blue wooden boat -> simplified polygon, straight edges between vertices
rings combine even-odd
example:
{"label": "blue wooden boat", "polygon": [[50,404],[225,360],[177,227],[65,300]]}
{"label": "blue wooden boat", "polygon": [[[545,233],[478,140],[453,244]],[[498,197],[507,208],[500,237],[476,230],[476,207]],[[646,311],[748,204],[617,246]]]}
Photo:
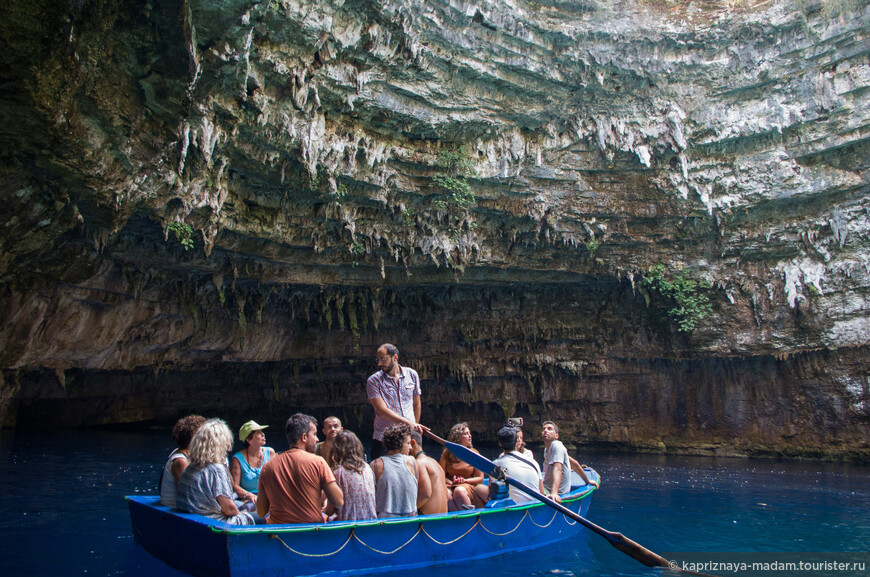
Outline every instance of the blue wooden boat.
{"label": "blue wooden boat", "polygon": [[[158,496],[128,496],[134,539],[151,554],[174,567],[197,576],[255,577],[293,577],[352,574],[358,575],[461,562],[542,547],[581,534],[591,534],[582,524],[538,502],[515,505],[512,500],[493,501],[485,508],[453,513],[406,518],[320,524],[236,526],[198,515],[181,513],[160,505]],[[594,487],[583,484],[575,474],[571,493],[563,499],[563,505],[583,517],[588,512]],[[587,468],[589,478],[600,479],[595,471]]]}

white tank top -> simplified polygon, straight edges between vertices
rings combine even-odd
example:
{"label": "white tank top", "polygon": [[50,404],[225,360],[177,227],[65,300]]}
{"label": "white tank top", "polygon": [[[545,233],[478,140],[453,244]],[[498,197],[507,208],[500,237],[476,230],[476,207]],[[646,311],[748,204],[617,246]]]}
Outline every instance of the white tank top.
{"label": "white tank top", "polygon": [[161,478],[160,495],[160,504],[164,506],[176,508],[177,489],[175,479],[171,472],[172,465],[175,460],[181,458],[187,460],[187,457],[180,450],[176,449],[170,454],[165,464]]}

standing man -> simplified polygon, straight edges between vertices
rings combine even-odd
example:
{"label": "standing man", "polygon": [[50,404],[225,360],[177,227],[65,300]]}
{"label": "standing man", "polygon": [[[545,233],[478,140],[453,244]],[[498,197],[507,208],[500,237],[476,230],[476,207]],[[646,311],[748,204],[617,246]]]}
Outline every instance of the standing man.
{"label": "standing man", "polygon": [[543,422],[542,437],[545,443],[544,462],[544,475],[543,484],[552,499],[557,503],[561,503],[561,495],[570,493],[570,465],[568,453],[562,442],[558,440],[559,436],[558,427],[552,420]]}
{"label": "standing man", "polygon": [[422,435],[417,431],[411,431],[411,450],[410,454],[416,461],[419,469],[428,475],[432,489],[430,497],[417,508],[420,515],[448,513],[447,503],[448,491],[446,484],[446,476],[438,461],[428,456],[422,449]]}
{"label": "standing man", "polygon": [[322,511],[323,500],[321,495],[325,494],[327,501],[335,507],[340,507],[344,504],[343,493],[323,458],[314,454],[317,438],[316,418],[298,413],[291,416],[286,423],[285,432],[290,449],[269,460],[263,467],[260,475],[258,489],[257,512],[262,518],[269,514],[268,522],[272,524],[293,523],[315,523],[324,522]]}
{"label": "standing man", "polygon": [[421,393],[419,377],[415,370],[400,366],[398,362],[399,350],[392,344],[386,343],[377,348],[376,359],[379,370],[367,379],[367,397],[375,412],[371,459],[375,459],[386,454],[383,442],[383,434],[387,427],[393,424],[406,424],[421,433],[426,428],[419,424],[421,413]]}

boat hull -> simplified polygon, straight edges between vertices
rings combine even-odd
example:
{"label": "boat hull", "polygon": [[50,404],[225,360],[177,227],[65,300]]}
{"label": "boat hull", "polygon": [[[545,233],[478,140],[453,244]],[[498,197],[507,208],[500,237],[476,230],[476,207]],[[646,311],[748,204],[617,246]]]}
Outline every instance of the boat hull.
{"label": "boat hull", "polygon": [[[501,508],[477,509],[460,513],[399,519],[344,522],[314,525],[266,525],[238,527],[197,515],[184,514],[159,505],[158,497],[130,496],[128,501],[135,540],[154,556],[179,569],[198,576],[252,577],[256,576],[287,577],[352,574],[356,575],[408,569],[479,559],[542,547],[588,531],[582,525],[539,503]],[[590,504],[592,489],[584,487],[562,503],[585,517]]]}

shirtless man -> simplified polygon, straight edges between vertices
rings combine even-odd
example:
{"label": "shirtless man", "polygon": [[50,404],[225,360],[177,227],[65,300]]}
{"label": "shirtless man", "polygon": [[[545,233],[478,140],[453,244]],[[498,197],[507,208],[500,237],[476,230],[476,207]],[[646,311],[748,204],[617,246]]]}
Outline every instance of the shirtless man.
{"label": "shirtless man", "polygon": [[447,504],[448,492],[446,484],[446,476],[444,471],[436,460],[428,456],[422,449],[422,435],[416,431],[411,432],[411,448],[410,455],[416,459],[419,468],[428,474],[432,487],[432,496],[417,509],[420,515],[447,513],[448,509]]}
{"label": "shirtless man", "polygon": [[314,453],[321,456],[330,464],[329,458],[331,453],[333,442],[337,436],[343,429],[340,419],[334,416],[330,416],[325,419],[323,423],[322,432],[325,440],[316,444]]}

